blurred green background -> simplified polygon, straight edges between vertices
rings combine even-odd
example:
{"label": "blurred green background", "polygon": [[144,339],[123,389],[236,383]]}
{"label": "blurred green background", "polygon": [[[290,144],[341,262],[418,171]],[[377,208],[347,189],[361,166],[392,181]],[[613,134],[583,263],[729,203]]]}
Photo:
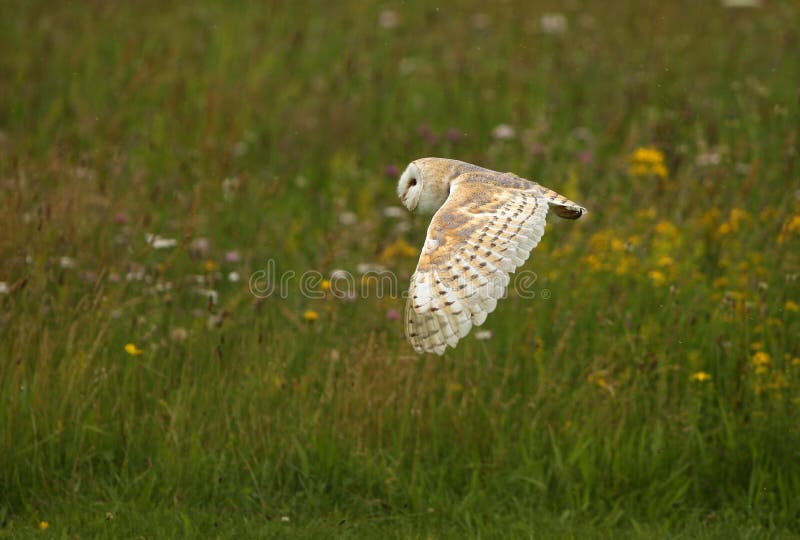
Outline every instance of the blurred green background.
{"label": "blurred green background", "polygon": [[[800,142],[800,20],[797,2],[619,2],[461,2],[438,5],[412,2],[0,2],[0,537],[474,537],[788,537],[800,532]],[[338,298],[320,281],[315,299],[291,286],[287,294],[258,298],[249,291],[249,278],[274,260],[276,272],[359,273],[376,263],[395,273],[405,288],[429,219],[397,210],[396,177],[410,160],[429,155],[456,158],[539,181],[590,209],[577,223],[551,219],[544,239],[524,268],[537,273],[532,300],[511,292],[485,324],[443,357],[416,357],[402,336],[400,296]]]}

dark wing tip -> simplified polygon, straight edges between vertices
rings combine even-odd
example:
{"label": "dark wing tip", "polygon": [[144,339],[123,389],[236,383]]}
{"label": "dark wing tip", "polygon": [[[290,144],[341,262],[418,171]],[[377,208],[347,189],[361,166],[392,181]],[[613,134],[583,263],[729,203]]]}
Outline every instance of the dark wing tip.
{"label": "dark wing tip", "polygon": [[580,218],[584,214],[588,212],[585,208],[578,206],[574,206],[554,205],[553,209],[557,216],[566,219],[574,220]]}

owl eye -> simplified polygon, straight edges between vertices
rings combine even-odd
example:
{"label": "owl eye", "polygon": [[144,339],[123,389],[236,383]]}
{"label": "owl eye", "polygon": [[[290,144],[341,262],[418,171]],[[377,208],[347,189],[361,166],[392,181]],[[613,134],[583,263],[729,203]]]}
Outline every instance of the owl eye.
{"label": "owl eye", "polygon": [[412,177],[409,182],[409,186],[415,186],[417,183],[417,179]]}

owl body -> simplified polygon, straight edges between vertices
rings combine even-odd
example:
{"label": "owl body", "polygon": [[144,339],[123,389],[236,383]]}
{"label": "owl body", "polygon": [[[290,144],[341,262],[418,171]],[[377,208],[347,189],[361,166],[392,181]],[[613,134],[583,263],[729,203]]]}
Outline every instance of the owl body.
{"label": "owl body", "polygon": [[448,345],[452,347],[474,327],[482,324],[504,294],[510,279],[508,274],[523,264],[544,233],[546,213],[551,206],[559,217],[576,219],[586,212],[584,208],[548,188],[510,173],[501,173],[461,161],[439,158],[422,158],[409,164],[398,181],[398,195],[408,210],[433,215],[416,270],[412,276],[404,321],[407,338],[417,353],[432,352],[442,355]]}

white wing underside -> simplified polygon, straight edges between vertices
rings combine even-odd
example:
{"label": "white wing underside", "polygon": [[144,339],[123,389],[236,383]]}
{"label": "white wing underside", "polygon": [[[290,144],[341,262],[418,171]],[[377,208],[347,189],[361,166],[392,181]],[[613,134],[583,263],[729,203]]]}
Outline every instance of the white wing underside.
{"label": "white wing underside", "polygon": [[498,300],[503,297],[510,280],[509,274],[524,263],[543,235],[549,199],[538,185],[529,182],[522,188],[517,181],[513,187],[478,181],[457,181],[452,184],[449,197],[432,218],[417,268],[412,278],[405,313],[405,326],[407,338],[417,353],[430,352],[442,355],[448,345],[452,347],[474,327],[481,325],[495,308]]}

